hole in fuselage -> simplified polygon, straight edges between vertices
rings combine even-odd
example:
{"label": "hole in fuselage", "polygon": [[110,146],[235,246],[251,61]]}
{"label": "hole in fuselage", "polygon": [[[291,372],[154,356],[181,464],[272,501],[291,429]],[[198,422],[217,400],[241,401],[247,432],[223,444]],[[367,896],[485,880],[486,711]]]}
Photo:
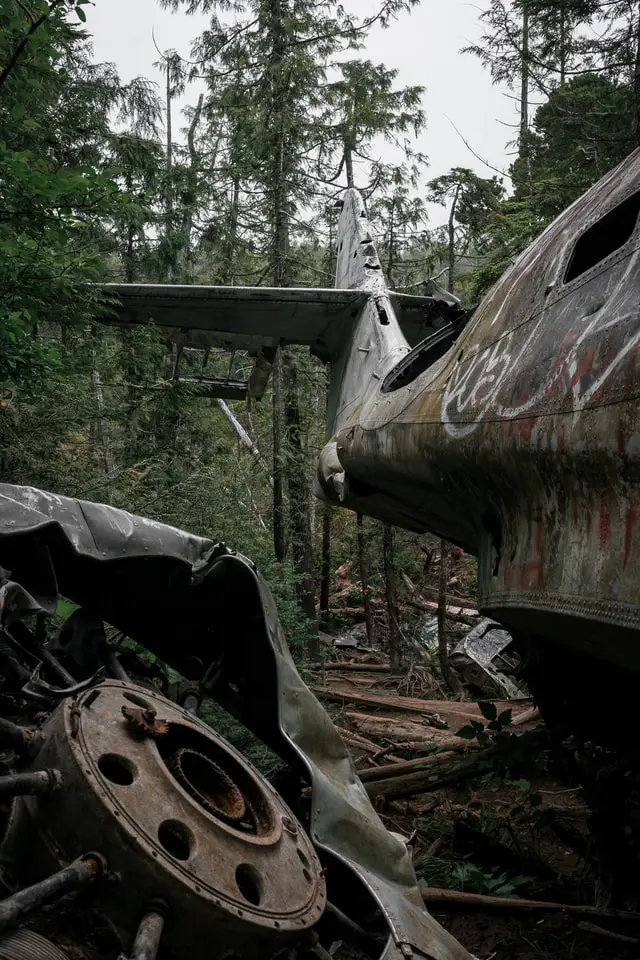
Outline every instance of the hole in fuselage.
{"label": "hole in fuselage", "polygon": [[564,280],[567,284],[586,272],[627,243],[633,234],[640,210],[640,190],[621,203],[591,226],[578,240],[568,266]]}

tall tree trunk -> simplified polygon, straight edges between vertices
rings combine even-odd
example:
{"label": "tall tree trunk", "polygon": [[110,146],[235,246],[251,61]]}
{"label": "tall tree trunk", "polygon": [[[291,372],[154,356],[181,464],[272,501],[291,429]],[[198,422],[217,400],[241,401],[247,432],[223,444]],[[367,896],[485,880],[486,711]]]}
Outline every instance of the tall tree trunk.
{"label": "tall tree trunk", "polygon": [[[265,6],[266,28],[270,36],[272,55],[270,69],[271,74],[273,138],[270,194],[272,239],[271,252],[271,270],[273,286],[284,287],[288,285],[289,273],[287,254],[289,244],[288,191],[286,157],[286,136],[284,115],[286,91],[283,81],[283,62],[285,51],[285,41],[281,0],[270,0]],[[274,528],[274,550],[276,559],[282,562],[286,555],[286,531],[283,472],[282,428],[284,414],[282,401],[283,389],[283,360],[282,351],[277,349],[273,366],[273,446],[274,468],[273,506]]]}
{"label": "tall tree trunk", "polygon": [[446,597],[448,578],[448,563],[449,549],[446,540],[440,539],[440,569],[438,603],[438,647],[440,668],[443,678],[455,696],[462,692],[462,686],[456,673],[449,662],[446,622],[446,611],[447,601]]}
{"label": "tall tree trunk", "polygon": [[194,256],[192,243],[193,221],[197,201],[199,158],[195,143],[195,135],[202,112],[204,98],[204,94],[200,94],[188,132],[187,141],[190,159],[189,168],[186,175],[187,195],[182,217],[183,273],[183,280],[187,283],[192,283],[194,278]]}
{"label": "tall tree trunk", "polygon": [[127,239],[124,263],[125,282],[130,284],[134,282],[134,276],[135,272],[134,263],[134,249],[135,227],[133,224],[129,224],[127,228]]}
{"label": "tall tree trunk", "polygon": [[387,276],[389,287],[394,290],[393,274],[395,265],[395,199],[392,198],[390,211],[389,230],[389,246],[387,268]]}
{"label": "tall tree trunk", "polygon": [[448,223],[448,289],[450,293],[454,293],[455,279],[455,248],[456,244],[455,221],[459,196],[461,189],[461,185],[457,184],[451,207]]}
{"label": "tall tree trunk", "polygon": [[331,572],[331,543],[332,509],[328,504],[325,504],[323,509],[322,522],[322,544],[321,567],[320,594],[320,608],[321,620],[326,623],[328,619]]}
{"label": "tall tree trunk", "polygon": [[277,349],[275,354],[272,369],[273,471],[273,527],[274,555],[276,560],[281,563],[285,561],[287,550],[283,474],[282,428],[283,420],[282,387],[282,361],[281,350]]}
{"label": "tall tree trunk", "polygon": [[[135,278],[135,263],[134,244],[136,228],[134,223],[130,222],[127,226],[126,243],[126,247],[123,259],[124,261],[124,275],[126,283],[133,283]],[[128,192],[133,191],[133,175],[131,169],[128,169],[125,175],[125,185]]]}
{"label": "tall tree trunk", "polygon": [[560,0],[559,17],[559,49],[560,87],[564,87],[566,81],[567,59],[567,33],[568,25],[567,21],[566,0]]}
{"label": "tall tree trunk", "polygon": [[104,415],[104,400],[100,373],[95,367],[92,375],[93,377],[95,396],[98,409],[98,416],[96,424],[97,430],[97,438],[102,454],[105,475],[111,475],[114,469],[114,464],[111,451],[108,429]]}
{"label": "tall tree trunk", "polygon": [[[297,362],[293,353],[287,351],[283,356],[284,405],[289,454],[287,458],[287,483],[289,494],[292,558],[297,578],[296,585],[298,604],[308,619],[315,623],[316,615],[315,588],[313,574],[313,543],[310,519],[310,493],[303,447],[299,399]],[[316,656],[318,652],[317,626],[315,636],[311,636],[307,652],[310,657]]]}
{"label": "tall tree trunk", "polygon": [[166,188],[166,232],[169,237],[172,232],[172,227],[171,223],[173,208],[173,194],[171,181],[173,164],[172,129],[172,110],[171,61],[167,59],[166,68],[166,175],[167,179]]}
{"label": "tall tree trunk", "polygon": [[519,157],[527,163],[527,179],[529,179],[528,174],[529,140],[528,134],[529,128],[529,83],[530,79],[529,68],[530,53],[529,46],[529,14],[525,11],[522,16],[522,38],[521,61],[520,121],[519,136]]}
{"label": "tall tree trunk", "polygon": [[220,276],[222,285],[235,285],[235,266],[234,262],[237,243],[237,235],[240,195],[240,177],[236,172],[233,177],[231,199],[226,237],[223,248],[223,255]]}
{"label": "tall tree trunk", "polygon": [[390,664],[393,672],[400,669],[402,657],[402,637],[399,625],[399,612],[397,598],[394,556],[393,533],[393,527],[385,523],[383,531],[383,560],[384,564],[386,600],[388,619]]}
{"label": "tall tree trunk", "polygon": [[96,444],[100,451],[103,462],[104,471],[107,476],[111,475],[114,470],[114,463],[112,454],[108,428],[105,416],[105,405],[101,377],[94,358],[94,367],[92,373],[92,377],[94,385],[94,393],[98,415],[95,422],[95,430]]}
{"label": "tall tree trunk", "polygon": [[635,36],[635,53],[633,79],[633,140],[635,148],[640,146],[640,4],[638,4],[636,11]]}
{"label": "tall tree trunk", "polygon": [[354,175],[352,145],[346,141],[344,149],[344,156],[347,181],[347,188],[354,188]]}
{"label": "tall tree trunk", "polygon": [[373,638],[373,624],[368,577],[368,565],[367,546],[364,528],[364,519],[361,513],[357,513],[358,552],[360,577],[367,638],[369,645],[371,645]]}

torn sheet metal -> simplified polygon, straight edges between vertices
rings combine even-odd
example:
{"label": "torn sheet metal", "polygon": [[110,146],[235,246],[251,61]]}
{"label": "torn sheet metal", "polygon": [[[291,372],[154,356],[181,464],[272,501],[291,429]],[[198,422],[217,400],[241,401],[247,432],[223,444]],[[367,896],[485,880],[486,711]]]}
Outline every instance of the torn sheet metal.
{"label": "torn sheet metal", "polygon": [[527,695],[511,678],[501,671],[501,655],[513,641],[511,634],[500,624],[488,618],[484,618],[457,643],[450,656],[450,662],[460,674],[465,683],[478,688],[491,697],[521,698]]}
{"label": "torn sheet metal", "polygon": [[390,939],[383,955],[386,960],[398,960],[411,954],[439,960],[469,960],[469,953],[425,911],[407,847],[387,831],[371,804],[348,751],[323,707],[302,681],[289,652],[270,590],[251,562],[221,545],[107,506],[52,495],[32,488],[0,484],[0,563],[39,602],[60,594],[90,609],[183,674],[212,677],[209,694],[293,766],[304,771],[312,786],[311,836],[318,849],[337,859],[355,874],[375,898],[389,925]]}

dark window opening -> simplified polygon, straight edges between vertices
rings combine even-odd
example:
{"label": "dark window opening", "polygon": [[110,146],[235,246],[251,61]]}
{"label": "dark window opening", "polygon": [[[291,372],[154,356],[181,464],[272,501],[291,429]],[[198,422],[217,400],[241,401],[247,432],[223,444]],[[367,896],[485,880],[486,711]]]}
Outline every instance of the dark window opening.
{"label": "dark window opening", "polygon": [[391,393],[410,384],[445,354],[456,340],[462,329],[462,325],[450,323],[420,343],[396,365],[384,380],[381,389],[382,393]]}
{"label": "dark window opening", "polygon": [[568,283],[586,272],[627,243],[633,233],[640,210],[640,192],[637,192],[613,209],[589,228],[578,241],[567,269],[564,282]]}

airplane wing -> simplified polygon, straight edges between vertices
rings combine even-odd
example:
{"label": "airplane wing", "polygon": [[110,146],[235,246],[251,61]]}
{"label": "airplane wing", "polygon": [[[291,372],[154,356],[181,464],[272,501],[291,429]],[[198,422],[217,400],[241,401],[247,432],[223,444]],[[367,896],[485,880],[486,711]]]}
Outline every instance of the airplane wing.
{"label": "airplane wing", "polygon": [[[277,346],[294,344],[308,346],[314,354],[325,362],[338,355],[345,340],[351,336],[354,325],[372,295],[368,290],[324,288],[213,287],[193,285],[139,284],[105,284],[104,289],[110,303],[100,321],[121,327],[152,323],[160,328],[165,336],[182,348],[186,347],[206,349],[213,347],[249,353],[254,359],[254,366],[248,382],[207,379],[208,396],[240,399],[248,395],[259,398],[264,392]],[[435,298],[392,293],[390,297],[407,340],[413,346],[434,330],[433,324],[440,312],[441,302]]]}

